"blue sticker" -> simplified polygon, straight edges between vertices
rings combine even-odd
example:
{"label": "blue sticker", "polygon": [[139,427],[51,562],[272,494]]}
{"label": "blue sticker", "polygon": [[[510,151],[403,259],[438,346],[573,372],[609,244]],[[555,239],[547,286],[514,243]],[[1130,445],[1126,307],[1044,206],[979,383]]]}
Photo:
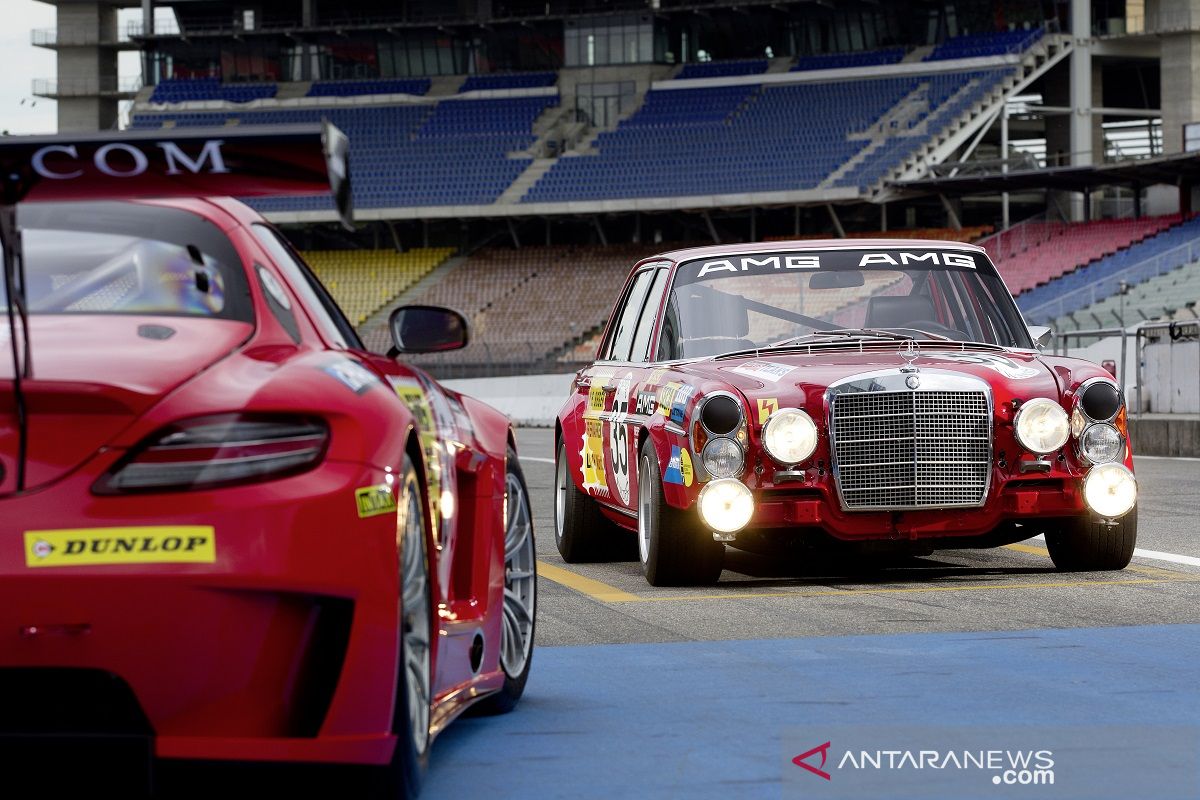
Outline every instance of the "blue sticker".
{"label": "blue sticker", "polygon": [[361,395],[368,391],[377,380],[374,373],[354,361],[343,360],[322,367],[322,371],[334,378],[345,385],[357,394]]}
{"label": "blue sticker", "polygon": [[670,416],[670,420],[679,424],[683,423],[688,402],[695,393],[695,388],[690,385],[684,385],[674,395]]}
{"label": "blue sticker", "polygon": [[683,485],[684,481],[681,469],[681,449],[677,446],[672,446],[671,455],[668,465],[663,478],[664,482],[679,485]]}

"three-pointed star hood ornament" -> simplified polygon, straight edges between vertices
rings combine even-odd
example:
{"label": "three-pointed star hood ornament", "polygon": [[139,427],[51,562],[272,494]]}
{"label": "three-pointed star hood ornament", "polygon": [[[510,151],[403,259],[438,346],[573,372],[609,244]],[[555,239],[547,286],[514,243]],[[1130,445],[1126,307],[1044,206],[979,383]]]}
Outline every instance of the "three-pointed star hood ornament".
{"label": "three-pointed star hood ornament", "polygon": [[907,364],[902,370],[906,372],[918,370],[913,364],[920,355],[919,349],[913,339],[908,339],[900,348],[898,354]]}

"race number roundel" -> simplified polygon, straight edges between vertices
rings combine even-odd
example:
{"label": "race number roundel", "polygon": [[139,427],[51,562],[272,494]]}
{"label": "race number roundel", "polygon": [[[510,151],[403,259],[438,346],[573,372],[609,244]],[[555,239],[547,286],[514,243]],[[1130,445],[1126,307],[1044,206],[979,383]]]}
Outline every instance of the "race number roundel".
{"label": "race number roundel", "polygon": [[622,503],[627,505],[630,497],[630,483],[629,474],[630,464],[627,417],[630,406],[630,397],[632,386],[632,373],[628,373],[618,383],[612,404],[609,443],[609,451],[613,480]]}

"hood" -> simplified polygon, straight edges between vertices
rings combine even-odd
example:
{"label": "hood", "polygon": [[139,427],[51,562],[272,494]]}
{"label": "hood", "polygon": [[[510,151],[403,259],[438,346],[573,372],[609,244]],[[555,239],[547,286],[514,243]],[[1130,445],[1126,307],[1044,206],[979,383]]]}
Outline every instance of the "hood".
{"label": "hood", "polygon": [[[901,356],[897,344],[862,352],[855,348],[830,348],[811,353],[776,353],[761,351],[758,357],[710,359],[682,364],[676,368],[681,372],[732,385],[753,401],[757,399],[777,401],[780,406],[809,407],[810,411],[819,410],[820,399],[829,386],[859,374],[908,366],[908,361]],[[1060,387],[1053,373],[1036,354],[1021,351],[971,350],[923,344],[912,364],[918,371],[933,370],[970,375],[985,381],[992,387],[996,406],[1012,398],[1046,397],[1059,399]]]}
{"label": "hood", "polygon": [[[157,401],[240,346],[254,330],[248,323],[217,319],[155,316],[62,314],[30,317],[33,378],[22,382],[29,422],[26,488],[32,490],[61,477],[85,461]],[[18,445],[8,328],[6,323],[0,331],[0,495],[14,490]]]}

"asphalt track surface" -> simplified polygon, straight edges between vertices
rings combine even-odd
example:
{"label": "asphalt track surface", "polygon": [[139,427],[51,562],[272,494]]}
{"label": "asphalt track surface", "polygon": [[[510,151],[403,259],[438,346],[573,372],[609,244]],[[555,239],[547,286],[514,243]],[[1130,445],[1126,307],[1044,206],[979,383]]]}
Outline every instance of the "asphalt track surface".
{"label": "asphalt track surface", "polygon": [[1127,570],[1113,573],[1055,572],[1040,540],[991,550],[938,551],[931,556],[864,565],[857,561],[783,562],[730,549],[719,586],[668,590],[647,585],[636,562],[566,565],[553,543],[552,430],[522,430],[517,438],[533,503],[539,555],[539,604],[533,669],[521,706],[504,717],[459,719],[435,743],[424,798],[797,797],[787,754],[833,724],[941,724],[974,726],[1101,725],[1196,725],[1200,712],[1200,460],[1139,458],[1139,553]]}

